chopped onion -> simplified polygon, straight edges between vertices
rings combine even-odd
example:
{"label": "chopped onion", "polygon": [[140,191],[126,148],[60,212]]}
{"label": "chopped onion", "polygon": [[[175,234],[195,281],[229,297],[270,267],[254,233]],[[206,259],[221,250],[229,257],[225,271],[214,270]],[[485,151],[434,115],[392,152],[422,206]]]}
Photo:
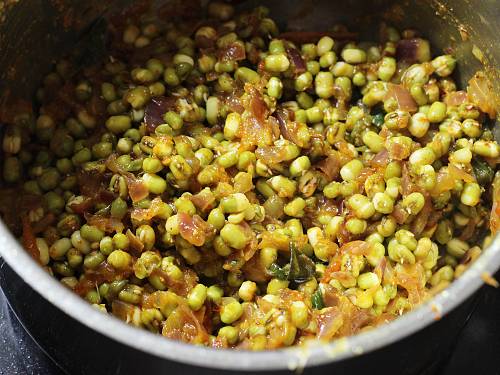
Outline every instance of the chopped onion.
{"label": "chopped onion", "polygon": [[139,257],[140,257],[141,254],[144,248],[144,245],[136,235],[132,233],[132,232],[129,228],[126,233],[126,235],[129,240],[130,245],[129,246],[131,251],[134,256]]}
{"label": "chopped onion", "polygon": [[288,45],[286,49],[288,57],[291,62],[295,75],[298,75],[305,72],[306,70],[306,65],[300,53],[296,48],[289,46]]}
{"label": "chopped onion", "polygon": [[202,323],[205,309],[203,308],[195,314],[185,303],[181,303],[169,315],[163,326],[162,335],[170,339],[181,340],[188,343],[197,344],[203,344],[208,342],[209,338],[208,333]]}
{"label": "chopped onion", "polygon": [[260,147],[256,149],[255,154],[257,158],[261,160],[267,165],[278,164],[286,159],[287,155],[287,151],[285,147],[273,146],[263,146],[265,147]]}
{"label": "chopped onion", "polygon": [[85,217],[88,224],[94,226],[107,233],[114,233],[114,232],[118,233],[122,232],[124,228],[124,224],[122,223],[120,219],[116,219],[116,218],[99,215],[93,215],[86,212]]}
{"label": "chopped onion", "polygon": [[396,55],[397,61],[404,61],[408,63],[413,64],[418,62],[422,63],[430,60],[430,49],[429,42],[423,39],[419,38],[413,38],[411,39],[401,39],[397,44]]}
{"label": "chopped onion", "polygon": [[205,242],[208,236],[213,232],[213,228],[198,215],[191,216],[183,212],[178,212],[179,223],[179,227],[181,236],[187,241],[192,244],[196,246],[202,246]]}
{"label": "chopped onion", "polygon": [[402,85],[393,84],[388,82],[387,86],[387,90],[384,101],[390,99],[395,99],[397,103],[399,110],[404,111],[410,112],[410,113],[418,111],[418,106],[408,90]]}
{"label": "chopped onion", "polygon": [[341,167],[339,157],[335,154],[331,154],[324,159],[317,163],[316,162],[315,168],[319,170],[323,173],[327,180],[329,182],[336,178],[339,174],[340,169]]}
{"label": "chopped onion", "polygon": [[167,111],[175,109],[175,105],[176,99],[173,97],[168,97],[160,96],[152,98],[150,102],[146,107],[145,111],[144,120],[147,129],[149,133],[154,133],[156,127],[164,123],[163,116]]}
{"label": "chopped onion", "polygon": [[242,43],[238,43],[234,42],[229,45],[225,48],[220,51],[219,55],[219,59],[222,61],[238,61],[246,59],[246,54],[245,49]]}
{"label": "chopped onion", "polygon": [[30,222],[28,216],[24,216],[22,219],[23,232],[22,235],[22,241],[23,245],[28,252],[35,260],[39,261],[40,257],[40,253],[38,247],[36,243],[36,238],[34,233]]}
{"label": "chopped onion", "polygon": [[113,154],[108,157],[105,163],[107,168],[113,172],[121,174],[126,180],[128,189],[129,191],[129,195],[134,203],[146,198],[150,194],[148,189],[142,180],[138,178],[133,174],[123,169],[117,162],[117,154]]}
{"label": "chopped onion", "polygon": [[421,264],[417,263],[415,264],[397,264],[395,268],[395,279],[397,284],[405,289],[408,293],[408,301],[413,306],[420,304],[424,299],[426,295],[425,286],[426,281],[425,274],[425,270]]}
{"label": "chopped onion", "polygon": [[274,116],[278,121],[281,134],[284,138],[294,143],[300,147],[306,147],[309,145],[298,137],[298,123],[290,119],[292,115],[288,109],[280,108],[276,110]]}
{"label": "chopped onion", "polygon": [[198,193],[189,197],[192,203],[199,209],[204,212],[205,212],[209,211],[215,207],[216,200],[215,196],[211,190],[203,190]]}
{"label": "chopped onion", "polygon": [[444,192],[452,190],[455,186],[456,180],[462,180],[465,182],[473,182],[475,181],[474,177],[461,169],[457,168],[452,164],[450,164],[446,167],[441,168],[437,175],[436,179],[437,179],[436,185],[431,192],[431,196],[437,196]]}
{"label": "chopped onion", "polygon": [[158,196],[152,200],[149,208],[144,209],[140,208],[136,208],[132,209],[131,214],[131,219],[138,221],[146,221],[150,220],[159,214],[163,207],[163,201]]}
{"label": "chopped onion", "polygon": [[492,200],[493,198],[493,203],[490,215],[490,228],[492,235],[495,235],[498,231],[500,227],[500,175],[497,175],[494,180],[492,185],[493,187],[493,193]]}
{"label": "chopped onion", "polygon": [[238,132],[238,136],[243,144],[247,146],[262,146],[271,145],[279,136],[279,127],[275,118],[270,116],[270,112],[258,88],[249,84],[245,84],[245,90],[247,95],[243,95],[243,104],[245,111],[242,116],[242,122]]}
{"label": "chopped onion", "polygon": [[462,91],[456,91],[448,93],[445,97],[444,102],[447,106],[459,106],[464,103],[468,101],[468,96],[466,91],[460,90]]}
{"label": "chopped onion", "polygon": [[337,307],[328,307],[321,310],[321,313],[317,317],[318,329],[317,338],[324,340],[331,340],[335,335],[344,323],[344,319],[341,313]]}
{"label": "chopped onion", "polygon": [[469,81],[469,85],[467,89],[468,96],[471,102],[478,106],[480,110],[489,115],[490,119],[495,119],[497,112],[497,102],[498,98],[491,84],[483,72],[477,72],[473,78]]}

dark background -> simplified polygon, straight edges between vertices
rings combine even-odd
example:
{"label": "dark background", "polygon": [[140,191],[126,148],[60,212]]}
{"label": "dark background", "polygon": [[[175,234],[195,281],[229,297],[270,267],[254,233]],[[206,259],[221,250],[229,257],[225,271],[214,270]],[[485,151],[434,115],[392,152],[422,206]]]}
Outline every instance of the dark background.
{"label": "dark background", "polygon": [[[433,373],[437,375],[473,375],[477,374],[486,375],[500,375],[500,290],[485,286],[479,291],[475,309],[460,335],[455,346],[449,356],[442,359],[440,367]],[[0,375],[63,375],[64,373],[48,358],[24,329],[10,309],[3,294],[0,289]],[[43,324],[43,316],[40,316],[40,324]],[[500,273],[495,277],[500,280]]]}

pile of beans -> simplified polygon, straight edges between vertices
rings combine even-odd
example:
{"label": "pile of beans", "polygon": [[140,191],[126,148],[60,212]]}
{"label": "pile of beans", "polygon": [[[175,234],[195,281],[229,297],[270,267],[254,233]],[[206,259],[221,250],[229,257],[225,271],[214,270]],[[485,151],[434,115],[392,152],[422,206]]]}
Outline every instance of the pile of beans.
{"label": "pile of beans", "polygon": [[[129,12],[109,20],[103,60],[93,64],[84,59],[91,49],[58,62],[37,91],[34,109],[13,107],[3,138],[3,216],[41,266],[97,308],[166,337],[214,347],[260,350],[300,344],[310,339],[330,340],[371,328],[396,318],[449,286],[481,252],[491,238],[489,222],[493,181],[500,150],[489,127],[491,110],[472,93],[459,90],[452,77],[457,61],[451,54],[432,57],[429,43],[414,30],[401,31],[383,24],[378,42],[362,42],[340,25],[327,32],[280,32],[264,6],[238,15],[230,4],[214,2],[207,6],[208,19],[197,20],[192,17],[181,23]],[[478,73],[470,84],[479,85],[484,77]],[[4,210],[18,206],[14,215]]]}

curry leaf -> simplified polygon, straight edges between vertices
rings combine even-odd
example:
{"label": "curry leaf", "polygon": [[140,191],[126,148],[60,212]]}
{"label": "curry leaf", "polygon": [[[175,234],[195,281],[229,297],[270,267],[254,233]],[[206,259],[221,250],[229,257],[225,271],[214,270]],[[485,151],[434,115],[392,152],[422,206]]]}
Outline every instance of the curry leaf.
{"label": "curry leaf", "polygon": [[476,156],[473,160],[472,165],[474,174],[476,178],[478,183],[483,186],[489,185],[493,179],[494,175],[494,171],[487,162],[480,158]]}
{"label": "curry leaf", "polygon": [[275,263],[274,263],[268,268],[268,272],[271,276],[280,280],[284,280],[293,281],[297,283],[301,283],[309,280],[315,275],[315,263],[307,256],[299,251],[294,243],[290,242],[290,258],[289,263],[282,267]]}
{"label": "curry leaf", "polygon": [[311,300],[312,306],[313,308],[319,310],[323,308],[324,308],[324,303],[322,293],[320,289],[318,288],[315,293],[311,296]]}
{"label": "curry leaf", "polygon": [[278,264],[274,263],[269,267],[268,271],[271,276],[280,280],[288,280],[288,273],[286,267],[286,266],[282,268]]}
{"label": "curry leaf", "polygon": [[378,113],[372,116],[372,124],[376,126],[377,128],[381,128],[381,127],[384,123],[384,114],[382,113]]}
{"label": "curry leaf", "polygon": [[299,283],[307,281],[313,277],[315,273],[315,263],[308,257],[304,254],[299,252],[294,242],[290,242],[290,270],[288,276],[288,280],[293,281]]}

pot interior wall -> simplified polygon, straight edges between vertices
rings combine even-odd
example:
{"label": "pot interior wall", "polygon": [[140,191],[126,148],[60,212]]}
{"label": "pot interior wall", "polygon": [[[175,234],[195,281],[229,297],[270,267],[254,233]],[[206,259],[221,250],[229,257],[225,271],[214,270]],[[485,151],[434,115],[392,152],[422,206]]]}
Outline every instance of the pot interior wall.
{"label": "pot interior wall", "polygon": [[[390,1],[384,0],[338,0],[334,2],[327,0],[298,0],[276,1],[249,0],[238,3],[238,7],[247,8],[260,4],[268,6],[274,19],[278,20],[280,26],[298,30],[326,30],[338,23],[348,25],[351,30],[359,31],[363,40],[377,40],[379,22],[383,21],[401,28],[411,27],[420,30],[426,38],[430,39],[439,53],[450,48],[460,59],[458,78],[464,86],[468,78],[482,66],[470,52],[474,43],[484,54],[487,65],[499,67],[500,51],[493,48],[496,37],[500,32],[500,24],[494,21],[500,17],[500,8],[487,6],[492,0],[474,2],[445,0]],[[0,93],[10,92],[25,97],[31,96],[43,76],[57,59],[70,51],[99,16],[108,14],[133,1],[129,0],[101,1],[89,0],[84,2],[75,0],[56,1],[52,0],[36,0],[32,1],[20,1],[16,5],[0,10],[0,43],[2,50],[0,57]],[[498,84],[498,69],[488,72],[493,81]],[[465,33],[471,37],[467,42],[462,39]],[[491,14],[491,9],[496,9],[498,14]]]}
{"label": "pot interior wall", "polygon": [[[486,66],[500,66],[500,50],[493,48],[500,32],[500,7],[494,7],[495,0],[461,1],[444,0],[440,2],[433,0],[366,0],[302,0],[270,1],[248,0],[237,4],[240,8],[248,8],[260,4],[268,6],[274,19],[278,20],[282,29],[287,28],[297,30],[326,30],[338,23],[346,24],[353,31],[359,31],[363,40],[378,40],[378,24],[383,21],[401,28],[416,28],[431,41],[437,53],[451,49],[460,61],[457,77],[464,88],[471,75],[484,66],[470,53],[474,44],[484,53]],[[100,1],[94,0],[21,0],[11,8],[7,7],[0,11],[0,105],[4,95],[8,93],[27,98],[31,98],[45,74],[49,72],[55,61],[69,52],[88,31],[99,17],[110,13],[133,0]],[[500,81],[497,69],[487,69],[488,73],[500,93]],[[462,40],[467,33],[469,40]]]}

